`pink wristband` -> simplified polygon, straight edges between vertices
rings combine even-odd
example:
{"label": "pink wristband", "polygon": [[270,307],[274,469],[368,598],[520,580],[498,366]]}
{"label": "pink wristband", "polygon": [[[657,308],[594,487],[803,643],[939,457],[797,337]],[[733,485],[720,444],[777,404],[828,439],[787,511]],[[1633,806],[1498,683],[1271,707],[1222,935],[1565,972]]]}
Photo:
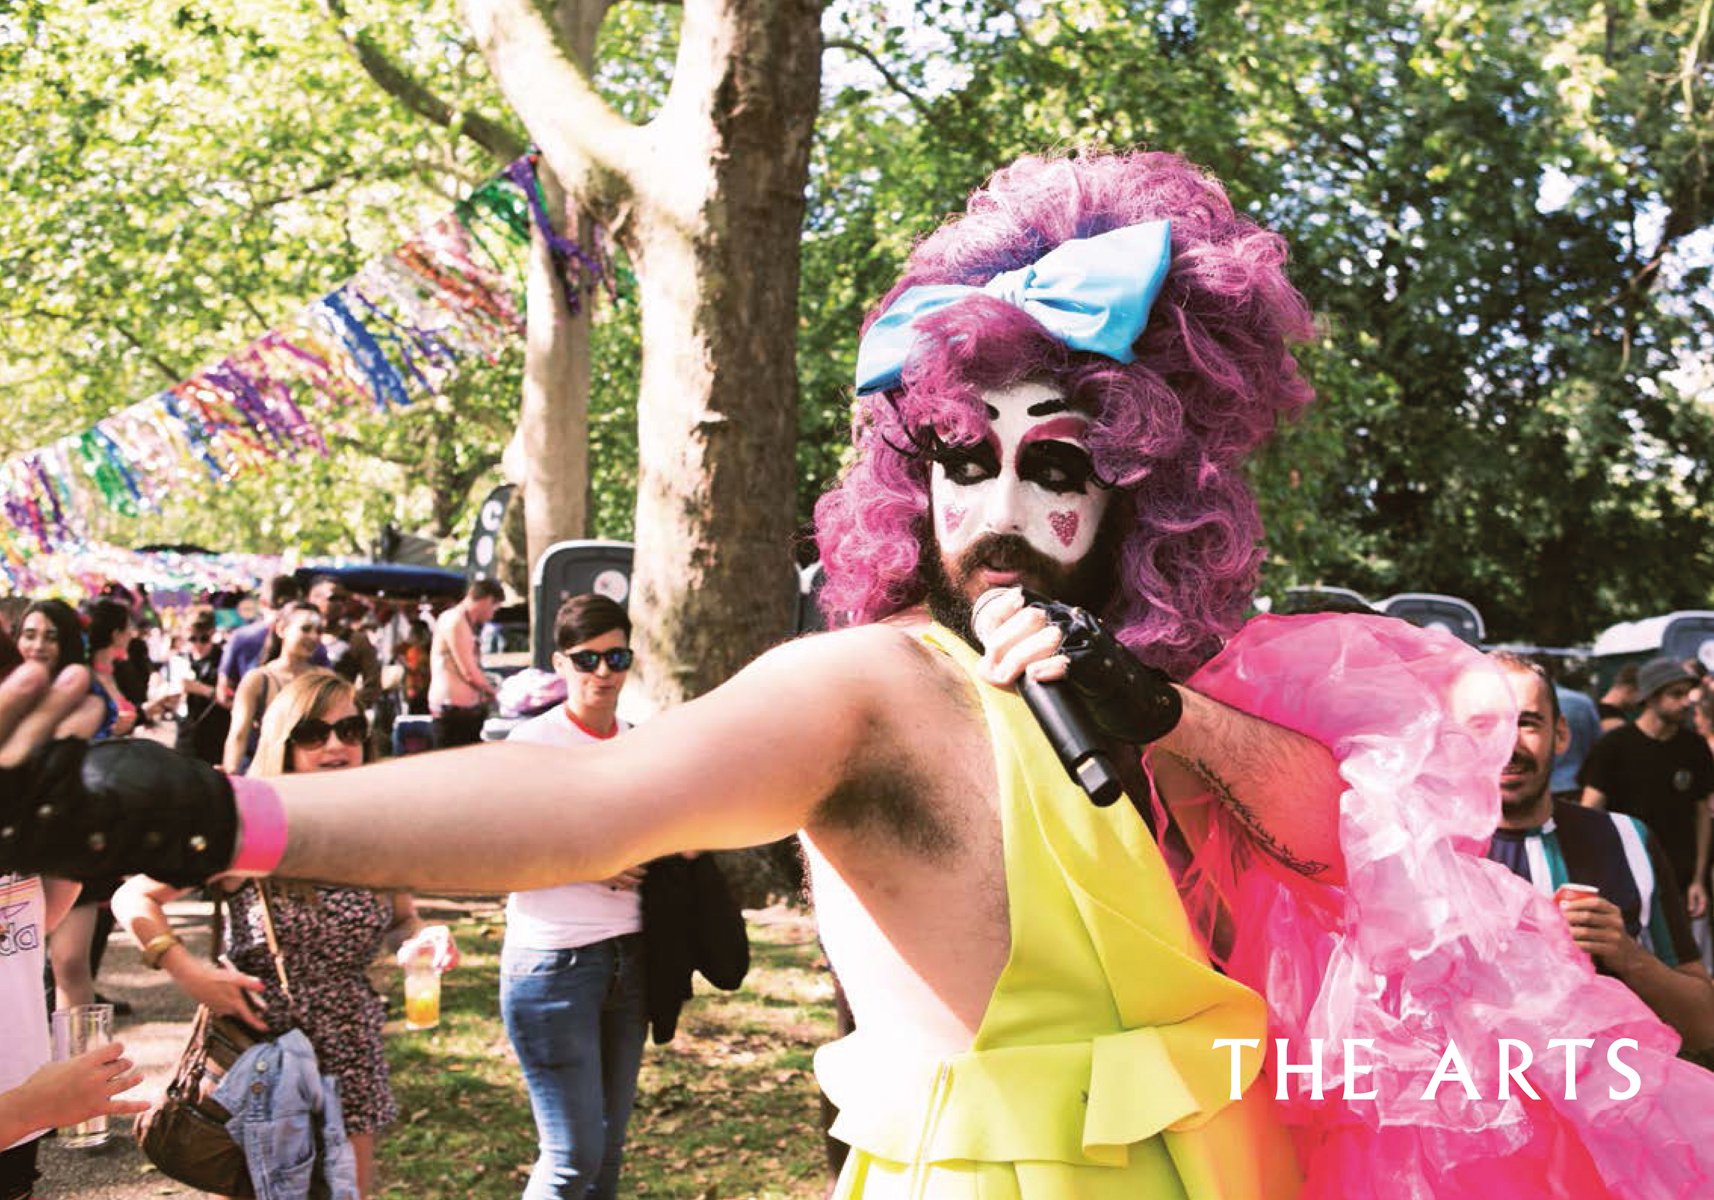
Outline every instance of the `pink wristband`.
{"label": "pink wristband", "polygon": [[238,821],[237,847],[231,864],[224,875],[264,876],[272,873],[282,859],[287,843],[287,825],[283,805],[276,790],[266,780],[244,776],[228,776],[233,792]]}

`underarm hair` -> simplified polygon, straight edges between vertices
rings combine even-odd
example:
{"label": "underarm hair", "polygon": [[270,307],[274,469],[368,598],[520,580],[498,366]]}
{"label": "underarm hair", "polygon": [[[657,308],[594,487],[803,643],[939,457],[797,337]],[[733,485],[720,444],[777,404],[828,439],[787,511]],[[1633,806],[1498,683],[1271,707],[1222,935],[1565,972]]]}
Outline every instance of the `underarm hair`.
{"label": "underarm hair", "polygon": [[[958,840],[942,816],[923,801],[935,785],[912,756],[897,747],[884,720],[871,715],[854,751],[839,771],[839,781],[816,806],[816,820],[857,832],[876,830],[898,842],[903,849],[930,858],[943,857],[957,848]],[[968,710],[975,699],[932,660],[933,652],[913,638],[910,643],[914,668],[904,685],[907,689],[932,688],[946,695],[951,703]]]}
{"label": "underarm hair", "polygon": [[1298,857],[1277,839],[1256,814],[1235,794],[1230,786],[1208,762],[1202,758],[1188,759],[1175,754],[1173,758],[1182,763],[1202,780],[1216,799],[1236,818],[1257,845],[1273,858],[1300,874],[1312,877],[1328,872],[1330,863]]}

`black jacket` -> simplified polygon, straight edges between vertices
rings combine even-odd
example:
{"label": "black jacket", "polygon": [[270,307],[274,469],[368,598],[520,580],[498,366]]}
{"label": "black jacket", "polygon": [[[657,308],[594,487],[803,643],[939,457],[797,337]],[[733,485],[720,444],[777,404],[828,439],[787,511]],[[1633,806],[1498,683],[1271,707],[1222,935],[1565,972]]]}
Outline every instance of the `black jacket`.
{"label": "black jacket", "polygon": [[691,976],[695,970],[721,990],[735,990],[742,986],[749,964],[749,947],[743,918],[712,855],[704,854],[691,858],[674,855],[650,862],[641,890],[647,978],[646,1012],[656,1045],[672,1040],[681,1006],[692,994]]}

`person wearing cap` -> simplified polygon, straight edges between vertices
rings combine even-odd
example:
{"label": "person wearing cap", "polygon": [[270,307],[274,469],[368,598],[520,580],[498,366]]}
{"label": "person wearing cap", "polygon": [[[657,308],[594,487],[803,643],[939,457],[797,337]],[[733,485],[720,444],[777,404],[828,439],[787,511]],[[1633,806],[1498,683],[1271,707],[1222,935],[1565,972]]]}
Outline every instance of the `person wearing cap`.
{"label": "person wearing cap", "polygon": [[1681,661],[1661,655],[1639,667],[1637,690],[1642,707],[1634,722],[1609,730],[1594,744],[1580,774],[1583,805],[1638,817],[1660,841],[1675,877],[1685,882],[1685,900],[1694,926],[1708,921],[1707,883],[1710,846],[1710,800],[1714,793],[1714,754],[1691,727],[1691,695],[1697,681]]}
{"label": "person wearing cap", "polygon": [[1714,1046],[1714,989],[1693,940],[1683,898],[1659,841],[1637,818],[1557,800],[1549,788],[1557,757],[1567,749],[1571,733],[1545,670],[1525,657],[1502,651],[1487,656],[1501,669],[1517,709],[1515,745],[1500,777],[1501,815],[1487,855],[1556,901],[1577,946],[1590,956],[1599,972],[1619,979],[1663,1021],[1677,1030],[1687,1051],[1700,1053]]}

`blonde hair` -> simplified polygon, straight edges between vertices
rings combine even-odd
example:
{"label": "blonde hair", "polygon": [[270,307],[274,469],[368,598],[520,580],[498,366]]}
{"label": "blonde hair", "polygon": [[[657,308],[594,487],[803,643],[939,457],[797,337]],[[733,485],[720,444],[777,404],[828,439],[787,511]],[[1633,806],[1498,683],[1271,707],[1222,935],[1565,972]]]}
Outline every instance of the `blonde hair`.
{"label": "blonde hair", "polygon": [[290,734],[300,721],[311,718],[325,718],[325,714],[349,700],[355,707],[356,693],[354,685],[330,670],[317,668],[303,672],[287,684],[269,704],[262,718],[256,749],[246,774],[254,776],[275,776],[290,772],[289,744]]}

